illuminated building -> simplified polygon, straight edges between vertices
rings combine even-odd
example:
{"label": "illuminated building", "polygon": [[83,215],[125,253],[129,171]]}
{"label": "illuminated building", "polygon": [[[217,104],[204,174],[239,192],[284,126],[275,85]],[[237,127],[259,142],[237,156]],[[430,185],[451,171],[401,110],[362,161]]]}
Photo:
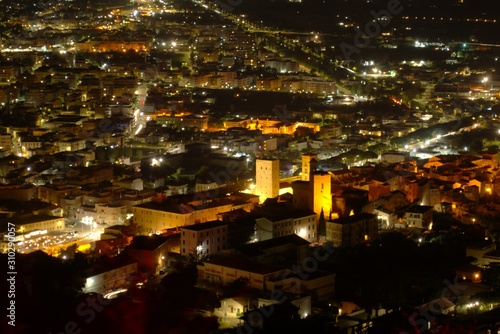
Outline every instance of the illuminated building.
{"label": "illuminated building", "polygon": [[168,254],[172,251],[175,244],[174,238],[157,235],[150,236],[136,236],[130,245],[126,247],[126,252],[129,257],[135,260],[141,269],[149,273],[157,273],[162,269],[166,268],[168,263]]}
{"label": "illuminated building", "polygon": [[316,214],[309,210],[289,210],[284,215],[280,215],[258,218],[256,220],[256,240],[261,241],[268,240],[273,238],[280,237],[292,234],[296,234],[302,238],[312,242],[317,240],[317,225]]}
{"label": "illuminated building", "polygon": [[334,246],[343,247],[351,247],[366,242],[370,241],[377,237],[378,233],[378,222],[375,215],[367,213],[362,213],[358,214],[331,220],[326,222],[326,240],[332,242]]}
{"label": "illuminated building", "polygon": [[63,197],[67,196],[76,195],[78,192],[78,188],[73,186],[69,186],[64,184],[46,184],[38,187],[38,198],[42,201],[61,206],[64,202]]}
{"label": "illuminated building", "polygon": [[280,164],[279,160],[275,159],[256,159],[256,183],[255,194],[259,196],[261,202],[268,198],[276,198],[279,194],[279,189],[280,183],[279,178],[280,174],[280,170],[279,168]]}
{"label": "illuminated building", "polygon": [[12,148],[13,144],[13,139],[11,134],[0,134],[0,148],[2,149],[9,150]]}
{"label": "illuminated building", "polygon": [[112,260],[102,261],[97,263],[92,270],[92,274],[86,277],[83,293],[90,293],[92,292],[104,294],[108,291],[128,287],[130,284],[130,278],[137,273],[137,262],[133,260],[123,258],[113,257]]}
{"label": "illuminated building", "polygon": [[181,255],[187,255],[193,252],[197,252],[199,254],[210,254],[220,252],[226,248],[228,231],[227,226],[228,224],[218,220],[197,224],[181,228]]}
{"label": "illuminated building", "polygon": [[[317,171],[317,161],[315,158],[317,155],[309,153],[302,156],[302,161],[303,171],[302,180],[298,181],[292,182],[293,196],[293,203],[295,208],[306,208],[315,212],[318,220],[322,210],[327,218],[332,209],[331,186],[331,175],[327,172]],[[305,170],[308,174],[308,177],[303,175]]]}
{"label": "illuminated building", "polygon": [[115,224],[123,224],[126,217],[127,209],[125,205],[117,204],[113,204],[95,203],[95,206],[81,206],[79,211],[76,214],[76,219],[83,220],[87,217],[89,217],[97,223],[102,224],[114,225]]}
{"label": "illuminated building", "polygon": [[240,278],[247,278],[249,287],[262,291],[277,291],[277,289],[286,293],[299,294],[315,294],[318,300],[326,300],[333,295],[335,287],[335,280],[336,274],[317,270],[307,276],[291,273],[290,269],[279,266],[272,266],[250,261],[236,257],[225,257],[213,258],[197,266],[199,279],[222,285],[228,285]]}
{"label": "illuminated building", "polygon": [[313,159],[317,160],[318,157],[316,153],[306,153],[302,155],[302,180],[305,181],[309,181],[310,173],[310,164]]}
{"label": "illuminated building", "polygon": [[24,215],[10,218],[9,222],[15,225],[16,229],[16,232],[26,233],[31,231],[40,230],[52,231],[63,230],[65,227],[65,219],[62,217],[45,215],[43,214],[36,215],[32,214],[28,214]]}
{"label": "illuminated building", "polygon": [[155,119],[157,123],[166,126],[171,126],[177,128],[193,128],[206,130],[208,127],[208,118],[204,116],[196,115],[192,115],[189,113],[183,114],[185,113],[181,113],[173,115],[162,114],[156,115]]}
{"label": "illuminated building", "polygon": [[10,199],[11,200],[25,201],[29,201],[37,197],[37,187],[33,185],[25,184],[9,184],[5,185],[0,185],[0,200]]}
{"label": "illuminated building", "polygon": [[424,206],[416,205],[406,211],[404,218],[406,222],[407,227],[424,228],[428,228],[432,224],[433,210],[433,206]]}
{"label": "illuminated building", "polygon": [[246,199],[244,203],[233,201],[227,197],[223,199],[209,199],[205,201],[200,200],[196,201],[192,201],[188,204],[172,205],[154,202],[150,202],[139,205],[133,207],[134,221],[137,224],[143,229],[145,233],[159,233],[164,230],[172,228],[182,227],[204,222],[216,220],[219,213],[238,209],[242,209],[246,211],[251,211],[256,204],[256,200],[253,198]]}

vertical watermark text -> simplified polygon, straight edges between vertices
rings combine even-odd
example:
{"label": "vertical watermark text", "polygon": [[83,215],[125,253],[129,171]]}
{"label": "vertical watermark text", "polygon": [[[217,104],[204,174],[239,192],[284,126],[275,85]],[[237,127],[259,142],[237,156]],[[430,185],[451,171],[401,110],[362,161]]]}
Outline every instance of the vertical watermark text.
{"label": "vertical watermark text", "polygon": [[7,235],[8,240],[7,261],[7,295],[8,303],[7,312],[8,324],[11,326],[15,326],[16,316],[16,278],[17,274],[16,267],[16,247],[15,249],[16,233],[15,224],[8,222]]}

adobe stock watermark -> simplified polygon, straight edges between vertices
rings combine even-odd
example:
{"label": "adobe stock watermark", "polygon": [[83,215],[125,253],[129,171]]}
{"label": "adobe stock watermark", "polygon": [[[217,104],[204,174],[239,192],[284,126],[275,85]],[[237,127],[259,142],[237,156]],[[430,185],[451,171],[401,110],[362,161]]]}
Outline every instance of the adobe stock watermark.
{"label": "adobe stock watermark", "polygon": [[[467,289],[467,286],[458,283],[458,278],[455,278],[453,284],[447,280],[443,280],[446,287],[442,290],[440,298],[434,300],[429,303],[427,308],[425,309],[421,307],[410,315],[409,320],[409,324],[417,329],[419,333],[429,330],[429,323],[436,320],[437,316],[443,314],[448,307],[445,303],[443,299],[447,299],[451,302],[456,304],[458,298],[463,295],[463,290]],[[399,334],[409,334],[408,332],[404,331]]]}
{"label": "adobe stock watermark", "polygon": [[[227,184],[235,177],[241,174],[243,170],[241,164],[236,161],[232,160],[227,163],[226,169],[218,172],[210,171],[208,176],[215,182],[219,185]],[[218,197],[220,193],[220,187],[206,192],[198,192],[194,194],[193,200],[196,201],[200,200],[205,201],[201,207],[204,208],[209,205],[208,200],[210,199],[214,199]]]}
{"label": "adobe stock watermark", "polygon": [[[102,297],[99,293],[95,296],[89,296],[82,302],[78,305],[76,309],[76,313],[83,321],[87,325],[94,321],[96,317],[96,313],[104,311],[104,306],[109,305],[112,301]],[[50,332],[49,334],[79,334],[83,333],[82,327],[76,320],[71,320],[67,322],[62,330],[55,333]]]}
{"label": "adobe stock watermark", "polygon": [[7,296],[9,301],[7,311],[8,325],[15,327],[16,317],[16,277],[17,273],[16,266],[16,246],[15,242],[16,238],[16,227],[12,222],[8,222],[7,231],[9,232],[5,235],[8,237],[8,250],[7,254],[8,258],[7,265],[7,271],[8,279],[7,277],[8,287]]}
{"label": "adobe stock watermark", "polygon": [[359,54],[361,50],[369,46],[371,42],[371,38],[378,37],[381,33],[383,28],[387,27],[391,22],[393,16],[399,14],[404,10],[399,0],[388,0],[387,9],[383,9],[377,12],[373,10],[369,12],[374,19],[365,24],[363,31],[358,27],[354,29],[356,33],[353,41],[354,45],[344,42],[343,41],[340,45],[343,55],[346,60],[351,60],[351,56],[354,54]]}

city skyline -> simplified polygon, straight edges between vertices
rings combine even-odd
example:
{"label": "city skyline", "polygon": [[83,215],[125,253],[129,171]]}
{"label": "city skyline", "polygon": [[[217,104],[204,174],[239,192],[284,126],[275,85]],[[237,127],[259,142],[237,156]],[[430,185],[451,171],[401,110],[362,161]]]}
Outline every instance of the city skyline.
{"label": "city skyline", "polygon": [[18,2],[0,1],[0,256],[6,276],[2,286],[4,311],[0,328],[3,333],[369,333],[482,333],[499,331],[500,232],[500,44],[495,2],[483,0],[335,0],[81,0]]}

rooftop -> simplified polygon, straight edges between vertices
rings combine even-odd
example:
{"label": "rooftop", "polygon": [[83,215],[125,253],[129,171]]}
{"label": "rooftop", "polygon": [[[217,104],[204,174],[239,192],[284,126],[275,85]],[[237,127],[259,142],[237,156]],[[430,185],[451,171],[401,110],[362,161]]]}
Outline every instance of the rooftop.
{"label": "rooftop", "polygon": [[149,250],[151,251],[156,249],[169,240],[169,238],[167,237],[157,235],[154,235],[150,236],[139,236],[135,237],[132,243],[127,247],[131,249],[144,250]]}
{"label": "rooftop", "polygon": [[184,230],[199,231],[210,229],[223,226],[227,226],[228,224],[219,220],[215,220],[213,221],[205,222],[187,226],[181,227],[181,230],[186,229]]}
{"label": "rooftop", "polygon": [[483,240],[485,241],[480,241],[467,245],[467,247],[465,248],[469,249],[484,250],[490,248],[495,248],[495,244],[488,240],[489,241]]}
{"label": "rooftop", "polygon": [[284,210],[281,208],[274,210],[271,208],[267,211],[261,210],[261,214],[267,219],[272,222],[276,222],[288,219],[294,219],[306,217],[310,216],[314,216],[317,214],[313,211],[308,209],[290,209]]}
{"label": "rooftop", "polygon": [[121,255],[113,257],[107,258],[102,259],[94,264],[92,268],[92,273],[87,276],[88,277],[94,276],[104,272],[126,266],[131,264],[136,263],[136,261],[126,256],[119,256]]}
{"label": "rooftop", "polygon": [[241,258],[237,257],[224,256],[224,257],[213,258],[207,261],[205,261],[203,265],[206,263],[245,271],[253,273],[265,275],[275,273],[280,271],[285,268],[271,266],[249,261]]}
{"label": "rooftop", "polygon": [[494,258],[499,259],[500,257],[500,250],[496,250],[489,252],[484,255],[483,257]]}
{"label": "rooftop", "polygon": [[8,219],[9,222],[16,225],[23,225],[41,222],[46,221],[59,219],[60,220],[64,220],[64,217],[46,215],[42,214],[37,215],[31,214],[25,214],[27,215],[15,216],[14,216]]}
{"label": "rooftop", "polygon": [[428,211],[433,209],[433,207],[431,206],[425,206],[417,205],[419,206],[414,206],[408,209],[407,212],[410,213],[424,213],[428,212]]}
{"label": "rooftop", "polygon": [[267,240],[244,245],[236,248],[236,250],[244,255],[249,256],[256,256],[264,253],[265,250],[279,247],[285,245],[291,244],[298,247],[311,244],[310,242],[302,238],[295,234],[292,234],[284,236],[274,238]]}
{"label": "rooftop", "polygon": [[338,218],[333,220],[328,221],[329,223],[342,224],[347,224],[369,219],[374,219],[376,216],[374,214],[364,213],[360,213],[351,216]]}

